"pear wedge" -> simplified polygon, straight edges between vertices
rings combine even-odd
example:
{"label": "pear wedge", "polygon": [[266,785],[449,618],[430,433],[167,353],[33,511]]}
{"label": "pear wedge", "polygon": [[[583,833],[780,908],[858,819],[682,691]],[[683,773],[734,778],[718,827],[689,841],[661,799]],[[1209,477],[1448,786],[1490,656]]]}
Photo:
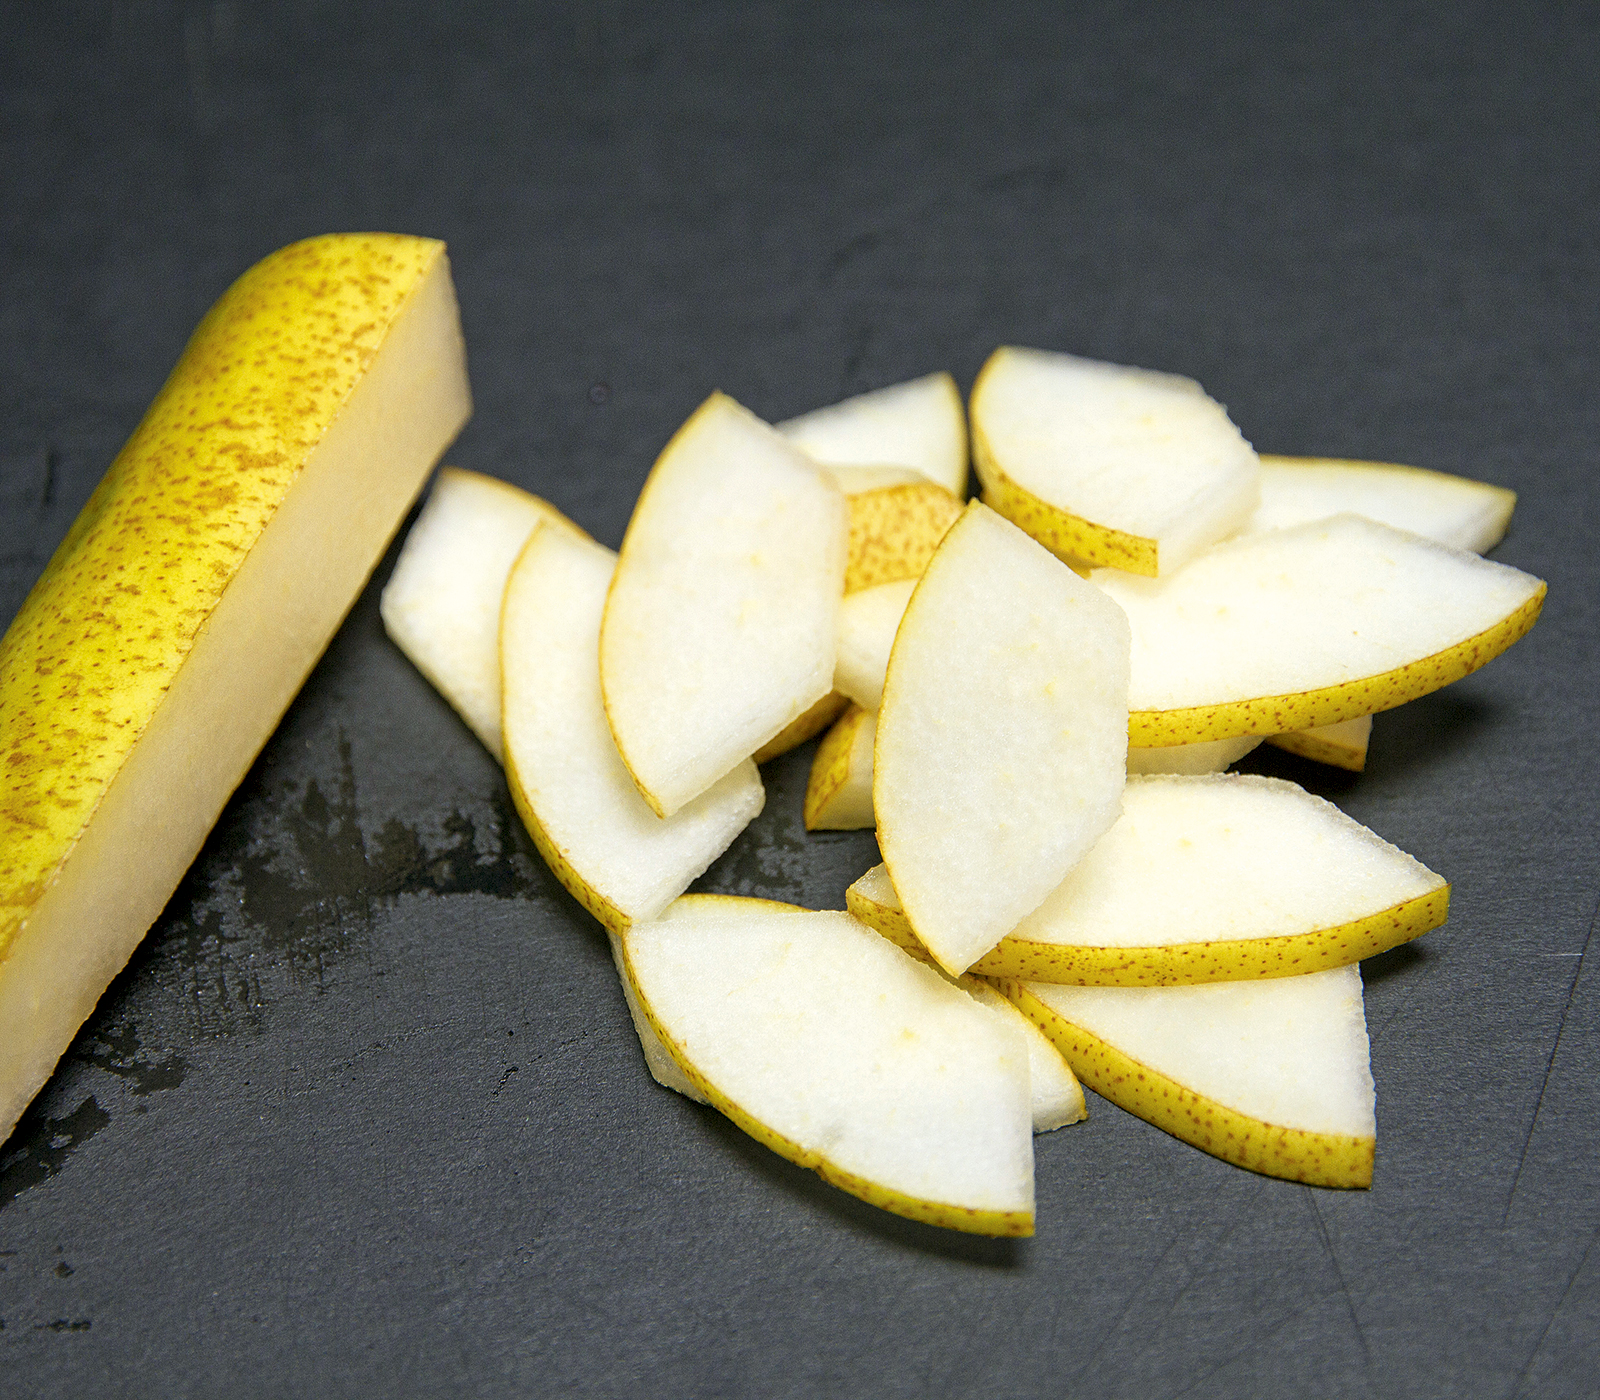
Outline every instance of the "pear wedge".
{"label": "pear wedge", "polygon": [[788,752],[811,739],[834,723],[850,705],[849,698],[835,691],[831,691],[803,714],[793,721],[752,755],[753,760],[759,765]]}
{"label": "pear wedge", "polygon": [[1095,571],[1092,582],[1123,608],[1133,631],[1129,742],[1136,747],[1155,747],[1317,728],[1394,707],[1459,679],[1500,654],[1533,627],[1545,597],[1545,583],[1525,573],[1350,514],[1306,525],[1243,536],[1214,547],[1169,578],[1141,579],[1111,568]]}
{"label": "pear wedge", "polygon": [[[1087,985],[1152,986],[1291,976],[1355,962],[1412,939],[1445,922],[1450,887],[1441,877],[1324,801],[1283,780],[1241,774],[1129,778],[1121,817],[1048,897],[972,967],[979,974]],[[849,911],[909,951],[919,942],[917,926],[901,906],[893,881],[881,865],[860,878],[846,894]]]}
{"label": "pear wedge", "polygon": [[1351,966],[1291,978],[1150,989],[1065,986],[1004,980],[999,987],[1056,1045],[1081,1081],[1116,1105],[1216,1157],[1264,1174],[1320,1186],[1362,1188],[1371,1186],[1375,1144],[1374,1098],[1359,969]]}
{"label": "pear wedge", "polygon": [[810,772],[803,811],[806,830],[850,830],[872,828],[875,824],[872,802],[872,766],[877,720],[872,712],[853,704],[829,731],[817,749]]}
{"label": "pear wedge", "polygon": [[959,390],[949,374],[940,372],[856,396],[780,423],[777,429],[821,464],[831,467],[895,466],[911,468],[961,499],[966,495],[967,441],[965,413]]}
{"label": "pear wedge", "polygon": [[714,393],[679,430],[658,459],[635,508],[608,596],[600,640],[600,671],[606,714],[622,760],[651,809],[664,818],[691,801],[823,699],[831,688],[847,544],[847,507],[839,488],[797,448],[727,396]]}
{"label": "pear wedge", "polygon": [[971,402],[973,459],[986,502],[1065,560],[1118,568],[1149,576],[1166,576],[1204,548],[1244,527],[1258,503],[1259,462],[1224,410],[1191,379],[1037,350],[1003,347],[990,356],[974,385]]}
{"label": "pear wedge", "polygon": [[103,479],[0,643],[0,747],[7,776],[0,818],[0,1135],[4,1137],[178,884],[224,805],[335,631],[436,462],[471,412],[461,333],[444,245],[433,240],[374,234],[315,238],[276,252],[236,281],[201,322],[165,385]]}
{"label": "pear wedge", "polygon": [[954,494],[931,482],[925,481],[878,488],[849,495],[849,550],[845,581],[846,595],[884,583],[919,578],[947,530],[962,513],[963,504]]}
{"label": "pear wedge", "polygon": [[743,914],[670,910],[666,918],[632,926],[622,934],[623,968],[646,1019],[693,1087],[754,1139],[873,1205],[927,1223],[980,1234],[1025,1236],[1033,1231],[1031,1115],[1026,1042],[1021,1034],[934,971],[905,956],[844,913],[789,913],[755,906]]}
{"label": "pear wedge", "polygon": [[1317,458],[1302,458],[1262,455],[1261,502],[1245,528],[1251,532],[1299,525],[1340,513],[1354,513],[1462,550],[1483,553],[1503,539],[1517,499],[1514,491],[1451,474],[1396,464]]}
{"label": "pear wedge", "polygon": [[917,583],[915,578],[881,584],[846,596],[840,609],[833,688],[862,708],[875,711],[881,706],[885,679],[895,637]]}
{"label": "pear wedge", "polygon": [[873,793],[880,849],[914,927],[941,967],[956,976],[987,951],[1058,884],[1115,819],[1126,774],[1127,627],[1123,614],[1100,592],[987,507],[975,501],[947,535],[917,586],[895,638],[877,725]]}
{"label": "pear wedge", "polygon": [[440,470],[425,505],[411,529],[381,598],[380,612],[389,636],[457,711],[496,760],[502,760],[499,637],[501,603],[509,571],[534,528],[544,521],[584,539],[586,534],[542,498],[480,473],[445,467]]}
{"label": "pear wedge", "polygon": [[598,634],[617,557],[608,549],[556,527],[540,525],[522,551],[506,583],[500,632],[506,772],[514,802],[538,849],[563,885],[610,932],[656,916],[720,855],[763,808],[764,792],[755,764],[748,758],[668,819],[658,818],[645,804],[618,755],[605,719],[598,673]]}
{"label": "pear wedge", "polygon": [[[1290,733],[1271,736],[1265,741],[1284,750],[1319,763],[1356,772],[1364,771],[1373,717],[1367,714],[1334,724]],[[1157,749],[1129,751],[1155,755],[1166,751]]]}

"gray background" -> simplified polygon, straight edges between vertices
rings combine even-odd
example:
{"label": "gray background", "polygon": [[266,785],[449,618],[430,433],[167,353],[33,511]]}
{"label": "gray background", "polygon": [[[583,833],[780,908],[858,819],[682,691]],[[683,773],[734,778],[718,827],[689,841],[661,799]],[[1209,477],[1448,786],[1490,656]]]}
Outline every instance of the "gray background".
{"label": "gray background", "polygon": [[[1085,1395],[1592,1395],[1600,1356],[1599,967],[1585,958],[1597,916],[1596,821],[1597,61],[1595,6],[638,5],[170,4],[0,6],[0,616],[10,616],[211,302],[249,263],[298,236],[353,227],[432,234],[450,241],[478,413],[449,458],[539,491],[614,546],[656,451],[715,386],[773,418],[940,367],[969,382],[997,343],[1050,346],[1198,376],[1262,450],[1412,461],[1513,486],[1522,499],[1499,558],[1549,579],[1550,603],[1532,636],[1474,678],[1377,720],[1368,773],[1348,778],[1273,754],[1246,765],[1302,780],[1455,882],[1448,928],[1365,967],[1380,1133],[1371,1192],[1318,1192],[1229,1169],[1092,1097],[1091,1121],[1038,1141],[1039,1235],[1003,1244],[930,1231],[860,1206],[647,1080],[598,931],[540,865],[487,755],[382,636],[375,601],[391,552],[166,911],[0,1155],[0,1387],[11,1394]],[[799,815],[809,747],[768,768],[769,808],[701,886],[830,906],[875,856],[870,834],[804,836]]]}

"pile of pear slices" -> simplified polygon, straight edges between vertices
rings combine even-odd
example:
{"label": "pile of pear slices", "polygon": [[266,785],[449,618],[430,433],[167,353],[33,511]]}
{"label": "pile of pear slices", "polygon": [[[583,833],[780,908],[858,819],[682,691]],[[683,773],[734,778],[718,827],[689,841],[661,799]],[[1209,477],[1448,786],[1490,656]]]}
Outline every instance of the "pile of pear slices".
{"label": "pile of pear slices", "polygon": [[[516,806],[554,874],[607,930],[648,1066],[659,1082],[718,1108],[760,1141],[874,1205],[936,1225],[996,1235],[1033,1232],[1032,1135],[1085,1117],[1081,1080],[1115,1103],[1218,1157],[1269,1174],[1331,1187],[1370,1185],[1376,1125],[1358,961],[1443,923],[1450,889],[1441,877],[1293,783],[1222,771],[1261,740],[1359,770],[1373,715],[1470,673],[1531,628],[1545,593],[1541,581],[1477,557],[1505,532],[1512,493],[1452,476],[1381,464],[1258,458],[1221,409],[1192,381],[1034,351],[998,350],[974,386],[971,446],[985,501],[966,504],[967,420],[953,380],[940,374],[849,400],[773,428],[717,393],[668,442],[642,492],[619,557],[538,498],[473,473],[443,468],[382,596],[388,632],[504,764]],[[759,764],[824,731],[805,796],[808,829],[875,827],[884,861],[850,887],[847,911],[809,911],[765,900],[682,894],[763,807]]]}

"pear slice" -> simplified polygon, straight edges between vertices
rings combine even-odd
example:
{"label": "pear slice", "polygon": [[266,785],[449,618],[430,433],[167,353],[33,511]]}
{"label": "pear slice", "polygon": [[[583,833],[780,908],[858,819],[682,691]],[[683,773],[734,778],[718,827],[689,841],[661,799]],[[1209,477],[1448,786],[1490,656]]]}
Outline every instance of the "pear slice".
{"label": "pear slice", "polygon": [[[1284,750],[1319,763],[1356,772],[1364,770],[1373,717],[1367,714],[1334,724],[1269,737],[1266,741]],[[1136,750],[1141,754],[1158,754],[1167,751],[1156,749]]]}
{"label": "pear slice", "polygon": [[876,716],[870,711],[853,704],[819,744],[811,769],[804,801],[804,822],[807,830],[850,830],[872,828],[875,824],[872,802],[873,751],[876,737]]}
{"label": "pear slice", "polygon": [[914,468],[888,465],[829,464],[818,463],[849,497],[887,487],[926,482],[929,478]]}
{"label": "pear slice", "polygon": [[877,710],[882,702],[884,682],[897,631],[918,581],[913,578],[878,585],[846,596],[840,610],[833,688],[866,710]]}
{"label": "pear slice", "polygon": [[507,483],[470,471],[446,467],[440,469],[426,503],[411,529],[380,600],[380,612],[390,638],[457,711],[497,761],[502,758],[499,641],[500,605],[509,571],[534,528],[545,521],[585,539],[585,533],[547,502]]}
{"label": "pear slice", "polygon": [[789,913],[756,906],[744,914],[671,910],[668,918],[631,926],[622,936],[623,968],[645,1017],[692,1085],[715,1107],[762,1144],[867,1202],[912,1219],[973,1233],[1027,1236],[1034,1226],[1028,1050],[1021,1034],[934,971],[905,956],[844,913]]}
{"label": "pear slice", "polygon": [[1343,513],[1353,513],[1471,552],[1483,553],[1503,539],[1517,499],[1511,490],[1438,471],[1387,463],[1262,455],[1261,502],[1246,527],[1251,532],[1297,525]]}
{"label": "pear slice", "polygon": [[844,588],[847,595],[880,584],[919,577],[948,529],[962,513],[963,503],[948,491],[932,482],[922,481],[855,493],[848,496],[850,519],[849,553]]}
{"label": "pear slice", "polygon": [[779,423],[778,430],[819,462],[831,468],[891,465],[913,469],[958,497],[966,496],[967,444],[965,413],[959,390],[949,374],[941,372],[856,396]]}
{"label": "pear slice", "polygon": [[1127,628],[1125,618],[1106,596],[984,505],[974,502],[947,535],[919,583],[900,625],[888,669],[875,747],[873,799],[880,849],[914,927],[939,964],[954,975],[966,970],[1045,897],[1115,820],[1126,771]]}
{"label": "pear slice", "polygon": [[[1442,878],[1326,802],[1283,780],[1242,774],[1129,778],[1120,819],[1054,891],[973,967],[979,974],[1091,985],[1146,986],[1290,976],[1359,961],[1443,924],[1448,912],[1449,886]],[[851,912],[905,948],[917,942],[916,921],[908,919],[882,866],[859,879],[846,895]]]}
{"label": "pear slice", "polygon": [[1015,1023],[1022,1032],[1027,1043],[1032,1129],[1036,1135],[1088,1119],[1088,1112],[1082,1087],[1061,1053],[1035,1023],[988,980],[964,974],[956,983],[983,1006]]}
{"label": "pear slice", "polygon": [[754,763],[748,758],[668,819],[658,818],[645,804],[618,755],[605,719],[598,672],[598,636],[617,556],[603,546],[556,527],[540,525],[521,553],[506,583],[500,634],[506,772],[514,802],[538,849],[566,889],[609,931],[655,917],[719,856],[762,809],[765,793]]}
{"label": "pear slice", "polygon": [[1258,457],[1219,406],[1191,379],[1042,351],[1006,347],[996,350],[980,373],[972,394],[973,458],[985,501],[1062,558],[1164,577],[1204,548],[1244,527],[1258,503]]}
{"label": "pear slice", "polygon": [[703,792],[826,696],[831,688],[847,541],[847,508],[839,488],[798,449],[727,396],[714,393],[679,430],[655,464],[630,521],[607,601],[600,639],[600,671],[606,714],[622,758],[648,805],[667,817]]}
{"label": "pear slice", "polygon": [[471,412],[460,326],[444,245],[430,240],[375,234],[317,237],[276,252],[236,281],[199,325],[170,377],[97,488],[0,643],[0,745],[7,780],[0,801],[0,1140],[5,1136],[179,883],[221,810],[345,615],[439,457]]}
{"label": "pear slice", "polygon": [[1158,748],[1129,748],[1128,771],[1130,775],[1180,774],[1193,775],[1220,773],[1255,749],[1263,740],[1259,735],[1246,735],[1232,738]]}
{"label": "pear slice", "polygon": [[835,691],[831,691],[755,752],[752,757],[757,764],[763,764],[787,752],[811,739],[834,723],[850,705],[849,698]]}
{"label": "pear slice", "polygon": [[1292,978],[1151,989],[1067,986],[1006,980],[999,986],[1055,1043],[1081,1081],[1118,1106],[1214,1156],[1264,1174],[1321,1186],[1370,1187],[1375,1147],[1374,1097],[1359,969],[1353,965]]}
{"label": "pear slice", "polygon": [[1530,575],[1362,518],[1345,514],[1302,526],[1239,537],[1209,550],[1170,578],[1144,580],[1112,569],[1096,570],[1092,581],[1123,608],[1133,629],[1130,741],[1134,747],[1156,747],[1313,728],[1391,708],[1457,680],[1497,656],[1532,628],[1544,600],[1545,584]]}

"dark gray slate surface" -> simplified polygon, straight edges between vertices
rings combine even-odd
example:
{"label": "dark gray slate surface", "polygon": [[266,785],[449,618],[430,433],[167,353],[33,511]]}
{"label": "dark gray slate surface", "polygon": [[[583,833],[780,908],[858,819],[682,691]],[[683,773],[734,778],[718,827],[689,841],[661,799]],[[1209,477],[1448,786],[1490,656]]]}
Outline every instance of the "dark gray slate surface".
{"label": "dark gray slate surface", "polygon": [[[1596,921],[1597,249],[1597,10],[1592,6],[896,6],[648,5],[140,4],[5,5],[0,44],[0,617],[11,614],[211,301],[252,261],[300,235],[377,227],[449,239],[479,411],[450,458],[540,491],[611,545],[665,437],[713,386],[773,418],[942,366],[967,383],[996,343],[1038,344],[1197,375],[1263,450],[1386,458],[1471,473],[1522,493],[1502,558],[1551,581],[1545,619],[1511,654],[1445,693],[1378,719],[1368,773],[1347,779],[1279,755],[1253,764],[1304,781],[1456,882],[1448,929],[1366,967],[1381,1139],[1371,1193],[1317,1192],[1228,1169],[1095,1099],[1091,1121],[1038,1142],[1040,1233],[1031,1243],[982,1242],[911,1226],[846,1199],[645,1078],[600,935],[541,867],[489,758],[382,636],[370,587],[165,913],[0,1156],[0,1389],[8,1394],[1071,1395],[1581,1396],[1600,1385],[1600,966],[1585,957]],[[703,886],[832,906],[875,854],[870,835],[802,836],[805,750],[769,769],[769,809]]]}

